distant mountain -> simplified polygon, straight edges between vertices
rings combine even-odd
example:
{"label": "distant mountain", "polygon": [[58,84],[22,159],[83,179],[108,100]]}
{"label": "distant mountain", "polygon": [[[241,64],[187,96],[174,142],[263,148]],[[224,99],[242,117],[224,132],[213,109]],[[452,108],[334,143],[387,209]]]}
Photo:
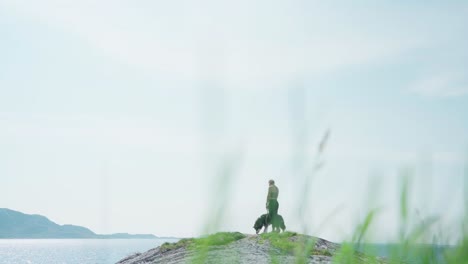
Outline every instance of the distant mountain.
{"label": "distant mountain", "polygon": [[97,234],[85,227],[72,225],[59,225],[51,221],[47,218],[41,215],[31,215],[4,208],[0,208],[0,238],[88,238],[103,239],[120,238],[129,239],[133,238],[146,239],[153,239],[158,237],[150,234],[141,234],[133,235],[125,233],[122,233],[106,235]]}

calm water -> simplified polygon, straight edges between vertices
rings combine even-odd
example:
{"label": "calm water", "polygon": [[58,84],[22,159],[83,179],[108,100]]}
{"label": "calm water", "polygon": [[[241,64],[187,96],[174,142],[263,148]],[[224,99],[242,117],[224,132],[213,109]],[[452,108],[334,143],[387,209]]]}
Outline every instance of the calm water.
{"label": "calm water", "polygon": [[142,252],[160,245],[165,242],[176,242],[178,239],[0,239],[0,264],[27,264],[32,263],[63,264],[103,264],[114,263],[123,258],[133,253]]}

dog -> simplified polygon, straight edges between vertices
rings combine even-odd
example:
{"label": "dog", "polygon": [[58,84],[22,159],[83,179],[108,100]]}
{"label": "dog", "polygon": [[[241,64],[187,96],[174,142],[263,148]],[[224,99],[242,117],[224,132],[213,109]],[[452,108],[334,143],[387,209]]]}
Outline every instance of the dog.
{"label": "dog", "polygon": [[256,230],[256,234],[258,234],[262,228],[263,226],[264,228],[264,233],[268,231],[268,226],[271,224],[273,227],[273,232],[284,232],[286,228],[283,217],[282,216],[278,214],[272,217],[274,218],[272,219],[267,215],[269,214],[263,214],[256,220],[254,226],[252,227]]}

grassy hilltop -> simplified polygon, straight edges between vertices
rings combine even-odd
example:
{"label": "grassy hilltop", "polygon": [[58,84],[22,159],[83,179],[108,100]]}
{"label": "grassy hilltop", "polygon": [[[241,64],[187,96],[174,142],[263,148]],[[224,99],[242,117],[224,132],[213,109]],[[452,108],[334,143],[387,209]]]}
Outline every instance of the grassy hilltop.
{"label": "grassy hilltop", "polygon": [[[204,237],[183,239],[175,243],[166,243],[157,248],[151,250],[147,252],[130,256],[117,263],[120,264],[157,263],[265,263],[331,263],[335,260],[343,259],[343,254],[348,252],[342,251],[340,245],[318,238],[299,234],[294,232],[274,233],[269,233],[258,235],[248,235],[236,232],[221,232]],[[358,252],[353,252],[345,257],[351,261],[348,263],[387,263],[383,258],[368,256]]]}

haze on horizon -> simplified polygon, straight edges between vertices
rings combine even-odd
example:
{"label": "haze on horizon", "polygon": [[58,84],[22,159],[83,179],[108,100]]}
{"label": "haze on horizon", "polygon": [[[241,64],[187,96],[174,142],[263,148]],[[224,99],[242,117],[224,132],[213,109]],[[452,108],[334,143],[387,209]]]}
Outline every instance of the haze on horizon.
{"label": "haze on horizon", "polygon": [[[371,207],[382,207],[373,228],[375,241],[390,241],[397,236],[400,176],[402,169],[411,172],[410,211],[421,217],[436,215],[451,241],[458,239],[454,228],[464,213],[464,176],[468,150],[468,34],[468,4],[461,1],[419,1],[353,2],[337,1],[333,4],[316,1],[237,1],[230,3],[215,1],[110,1],[0,0],[0,207],[46,216],[57,223],[86,226],[97,233],[127,232],[184,237],[201,235],[219,196],[226,196],[225,219],[217,229],[251,233],[254,220],[264,211],[268,179],[275,179],[280,190],[280,209],[289,230],[301,231],[303,219],[297,218],[298,196],[309,166],[315,159],[319,142],[326,131],[331,133],[323,154],[324,168],[312,178],[306,216],[309,233],[334,241],[340,241],[351,236],[353,229]],[[218,188],[216,176],[223,164],[233,165],[232,176],[223,188]]]}

